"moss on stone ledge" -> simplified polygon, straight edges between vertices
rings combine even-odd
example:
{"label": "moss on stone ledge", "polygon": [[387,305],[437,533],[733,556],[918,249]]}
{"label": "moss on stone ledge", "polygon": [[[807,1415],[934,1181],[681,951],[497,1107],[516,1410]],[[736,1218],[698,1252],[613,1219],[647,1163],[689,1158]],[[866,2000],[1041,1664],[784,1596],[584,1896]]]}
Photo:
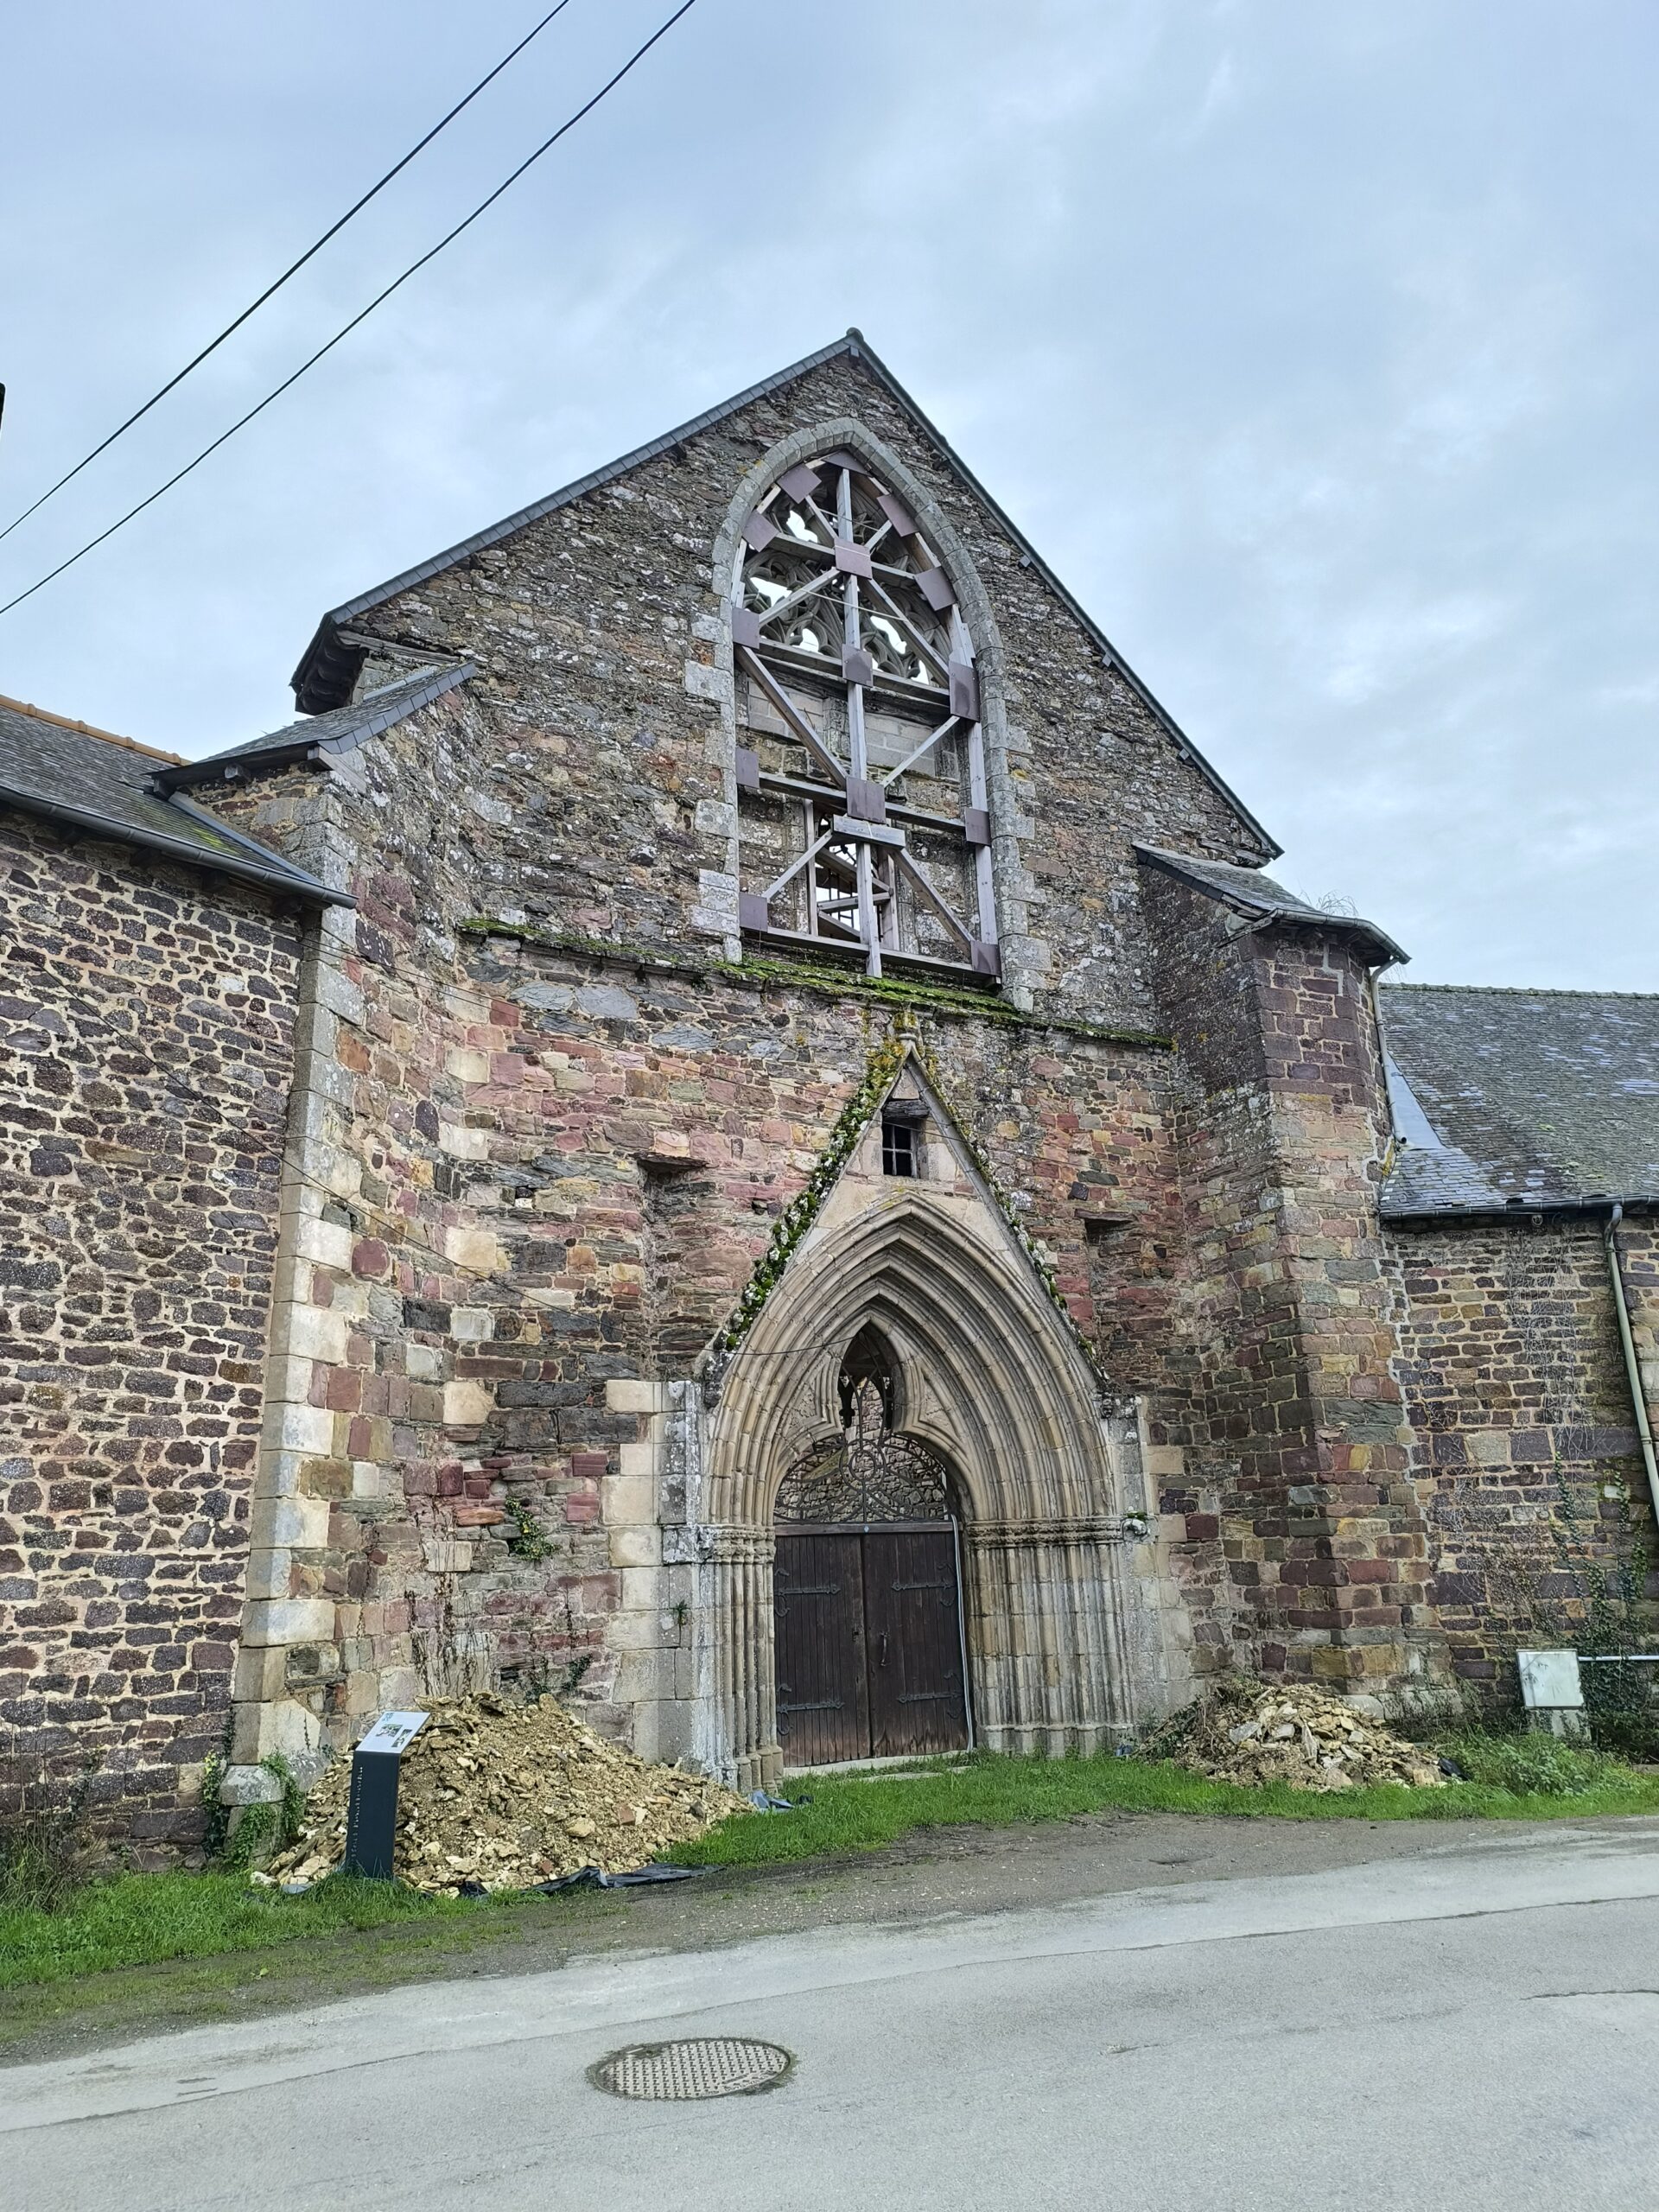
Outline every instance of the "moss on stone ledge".
{"label": "moss on stone ledge", "polygon": [[550,950],[637,968],[652,968],[708,979],[762,986],[780,985],[837,999],[846,999],[1035,1031],[1055,1032],[1100,1042],[1165,1051],[1173,1050],[1173,1039],[1162,1033],[1023,1011],[987,992],[893,976],[873,978],[804,962],[756,957],[734,962],[554,931],[536,924],[479,914],[465,918],[457,926],[460,934],[476,938],[506,937]]}

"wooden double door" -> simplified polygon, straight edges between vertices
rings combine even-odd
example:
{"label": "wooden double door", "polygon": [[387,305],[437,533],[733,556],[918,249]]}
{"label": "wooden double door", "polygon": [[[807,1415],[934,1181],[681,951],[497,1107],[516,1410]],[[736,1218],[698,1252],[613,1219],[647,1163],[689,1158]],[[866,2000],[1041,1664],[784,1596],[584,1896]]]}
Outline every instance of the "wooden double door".
{"label": "wooden double door", "polygon": [[774,1565],[778,1731],[785,1764],[793,1767],[963,1748],[969,1742],[963,1657],[958,1555],[954,1523],[947,1522],[779,1528]]}

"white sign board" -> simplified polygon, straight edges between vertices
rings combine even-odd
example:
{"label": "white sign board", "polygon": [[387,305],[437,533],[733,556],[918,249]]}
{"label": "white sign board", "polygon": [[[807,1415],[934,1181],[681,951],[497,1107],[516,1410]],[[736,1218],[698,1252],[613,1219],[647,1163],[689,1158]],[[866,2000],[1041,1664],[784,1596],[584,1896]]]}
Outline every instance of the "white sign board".
{"label": "white sign board", "polygon": [[1535,1651],[1519,1650],[1516,1654],[1523,1703],[1529,1709],[1581,1708],[1584,1704],[1578,1655],[1573,1649]]}
{"label": "white sign board", "polygon": [[381,1716],[356,1747],[359,1751],[390,1754],[400,1753],[425,1724],[429,1715],[421,1712],[392,1712]]}

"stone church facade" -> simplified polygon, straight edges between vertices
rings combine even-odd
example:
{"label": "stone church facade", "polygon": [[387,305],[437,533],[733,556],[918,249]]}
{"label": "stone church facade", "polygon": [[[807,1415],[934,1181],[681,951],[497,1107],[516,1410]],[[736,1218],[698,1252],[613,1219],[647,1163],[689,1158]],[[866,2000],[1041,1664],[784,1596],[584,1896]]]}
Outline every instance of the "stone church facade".
{"label": "stone church facade", "polygon": [[1515,1646],[1598,1613],[1642,1619],[1659,1375],[1659,1013],[1647,999],[1376,988],[1402,953],[1372,924],[1301,903],[1263,873],[1277,849],[855,333],[815,357],[326,617],[295,675],[298,722],[204,761],[177,761],[14,702],[0,708],[0,861],[8,882],[0,1038],[0,1747],[64,1780],[92,1761],[97,1796],[143,1848],[188,1840],[210,1753],[246,1789],[273,1751],[307,1771],[385,1709],[494,1682],[563,1691],[648,1756],[689,1758],[752,1787],[810,1758],[963,1744],[1058,1753],[1118,1741],[1225,1665],[1311,1675],[1366,1700],[1450,1673],[1497,1686]]}

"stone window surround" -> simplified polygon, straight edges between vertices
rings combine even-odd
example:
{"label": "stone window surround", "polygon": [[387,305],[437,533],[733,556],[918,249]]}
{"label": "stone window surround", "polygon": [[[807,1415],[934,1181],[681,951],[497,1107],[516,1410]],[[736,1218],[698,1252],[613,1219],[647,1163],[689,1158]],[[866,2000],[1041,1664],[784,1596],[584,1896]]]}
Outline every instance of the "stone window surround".
{"label": "stone window surround", "polygon": [[687,688],[711,699],[720,709],[720,727],[711,738],[710,756],[721,770],[728,848],[723,882],[705,880],[702,892],[710,933],[722,936],[725,957],[735,962],[745,957],[735,911],[740,867],[736,692],[730,613],[746,547],[744,529],[766,491],[788,469],[836,446],[855,452],[911,510],[950,576],[975,648],[992,824],[992,852],[1004,997],[1027,1012],[1049,965],[1048,947],[1031,932],[1028,903],[1038,887],[1026,863],[1032,824],[1020,810],[1008,766],[1011,734],[1007,708],[1007,657],[988,593],[965,544],[938,502],[887,445],[855,417],[832,417],[779,442],[747,473],[732,500],[714,546],[709,580],[721,612],[699,619],[694,628],[712,652],[714,664],[688,663]]}

